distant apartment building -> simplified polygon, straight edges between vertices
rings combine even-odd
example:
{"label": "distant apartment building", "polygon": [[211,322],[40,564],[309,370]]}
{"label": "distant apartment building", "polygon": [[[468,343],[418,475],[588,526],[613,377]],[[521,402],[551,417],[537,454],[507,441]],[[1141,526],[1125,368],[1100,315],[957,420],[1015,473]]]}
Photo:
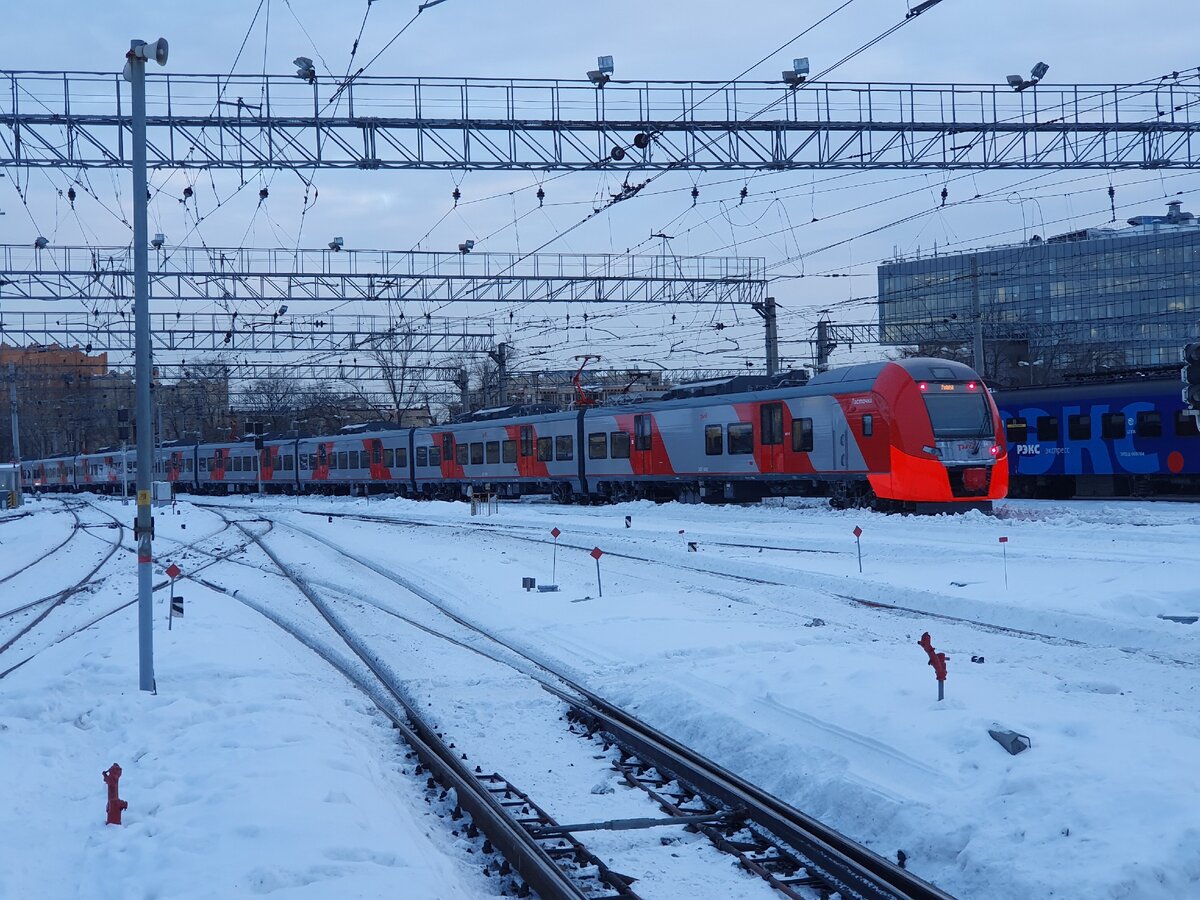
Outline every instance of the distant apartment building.
{"label": "distant apartment building", "polygon": [[1024,243],[963,253],[894,260],[878,267],[878,312],[881,344],[915,347],[922,354],[972,361],[972,338],[977,328],[983,333],[983,374],[998,385],[1055,382],[1073,376],[1168,365],[1178,362],[1181,346],[1200,335],[1200,222],[1177,201],[1169,203],[1166,215],[1141,215],[1128,219],[1128,227],[1091,228],[1045,238],[1037,234]]}

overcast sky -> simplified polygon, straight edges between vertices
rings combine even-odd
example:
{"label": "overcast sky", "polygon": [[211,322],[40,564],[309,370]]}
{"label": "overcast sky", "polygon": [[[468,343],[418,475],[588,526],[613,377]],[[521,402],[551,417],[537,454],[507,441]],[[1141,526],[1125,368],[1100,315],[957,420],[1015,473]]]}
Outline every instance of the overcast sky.
{"label": "overcast sky", "polygon": [[[631,202],[621,203],[550,245],[546,252],[622,252],[667,228],[673,254],[719,253],[766,257],[783,317],[784,356],[804,363],[809,328],[822,307],[833,307],[836,320],[865,320],[872,313],[876,262],[893,254],[994,244],[1109,222],[1108,173],[1018,173],[790,172],[766,174],[672,172]],[[600,53],[614,55],[617,79],[730,79],[838,5],[770,0],[609,0],[605,2],[447,0],[426,12],[369,70],[371,75],[581,78]],[[830,80],[998,83],[1044,59],[1051,67],[1045,83],[1132,83],[1200,64],[1200,28],[1195,3],[1173,0],[1144,5],[1096,0],[945,1],[829,76]],[[345,73],[367,0],[244,0],[141,3],[56,0],[16,5],[0,34],[0,68],[119,71],[129,38],[169,38],[171,73],[229,72],[257,10],[236,71],[288,74],[295,55],[311,56],[320,72]],[[336,234],[350,247],[452,250],[466,237],[480,241],[476,251],[527,251],[575,224],[620,184],[622,175],[587,173],[548,180],[545,209],[533,213],[538,177],[531,173],[382,172],[316,173],[319,200],[304,218],[301,246],[322,246]],[[565,329],[565,311],[540,309],[496,323],[532,367],[597,349],[611,365],[650,359],[674,367],[762,362],[756,320],[731,310],[670,318],[667,312],[605,323],[606,330]],[[129,243],[129,229],[88,196],[72,211],[57,196],[73,173],[9,171],[0,183],[0,243],[29,244],[41,232],[57,245]],[[220,246],[296,246],[305,186],[294,174],[265,172],[202,223],[188,242]],[[808,56],[816,72],[905,17],[904,0],[855,0],[827,23],[749,72],[748,78],[776,79],[794,56]],[[1113,174],[1119,222],[1136,212],[1160,213],[1169,194],[1200,212],[1196,174],[1177,172]],[[373,0],[355,65],[369,59],[413,16],[416,0]],[[194,226],[175,196],[185,183],[180,174],[156,173],[151,229],[178,240]],[[92,176],[97,192],[113,207],[128,197],[128,174]],[[952,202],[982,192],[984,201],[938,211],[943,185]],[[218,195],[231,194],[237,175],[215,175]],[[271,196],[260,210],[256,187],[267,185]],[[910,222],[866,234],[890,222],[920,213]],[[464,199],[448,216],[456,184]],[[479,307],[442,312],[487,314]],[[13,188],[26,185],[27,207]],[[750,195],[739,207],[738,192],[745,185]],[[702,201],[692,209],[693,182]]]}

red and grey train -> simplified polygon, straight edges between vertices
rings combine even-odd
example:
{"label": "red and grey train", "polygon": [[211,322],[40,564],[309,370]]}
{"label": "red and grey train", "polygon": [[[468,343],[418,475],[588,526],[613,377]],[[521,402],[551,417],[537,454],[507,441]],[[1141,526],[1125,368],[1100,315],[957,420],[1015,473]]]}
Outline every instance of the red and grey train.
{"label": "red and grey train", "polygon": [[[292,492],[393,492],[408,496],[453,499],[484,490],[511,497],[546,493],[563,502],[614,501],[647,498],[692,502],[756,500],[768,495],[828,495],[835,505],[896,509],[985,507],[1008,492],[1008,459],[998,410],[983,383],[970,367],[946,360],[911,359],[850,366],[806,378],[740,379],[686,385],[650,401],[545,412],[497,410],[443,426],[347,431],[336,435],[266,440],[260,451],[249,440],[168,447],[157,450],[156,479],[173,482],[177,490],[236,492],[257,489]],[[123,464],[131,483],[132,457],[115,451],[22,463],[25,489],[121,490]]]}

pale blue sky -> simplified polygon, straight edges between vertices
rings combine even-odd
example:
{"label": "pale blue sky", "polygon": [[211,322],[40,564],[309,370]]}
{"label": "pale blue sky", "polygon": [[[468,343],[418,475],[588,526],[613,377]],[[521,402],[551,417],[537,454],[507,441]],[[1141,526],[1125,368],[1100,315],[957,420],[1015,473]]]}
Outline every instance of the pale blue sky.
{"label": "pale blue sky", "polygon": [[[371,74],[580,78],[602,52],[615,56],[617,78],[729,78],[837,5],[771,0],[610,0],[606,3],[450,0],[424,13],[371,69]],[[948,0],[829,76],[838,80],[996,82],[1043,59],[1051,66],[1046,82],[1133,82],[1200,63],[1195,3],[1175,0],[1140,6],[1131,3]],[[883,172],[857,174],[788,172],[750,178],[724,173],[671,173],[653,186],[664,193],[621,204],[548,248],[562,252],[621,252],[669,224],[675,253],[733,252],[763,256],[773,265],[938,205],[943,175]],[[535,203],[536,177],[529,173],[321,173],[316,175],[321,198],[305,219],[302,246],[322,246],[334,235],[344,236],[347,247],[412,248],[451,250],[468,236],[480,240],[479,250],[527,250],[582,219],[594,200],[618,186],[620,175],[577,174],[547,183],[547,208],[512,224]],[[1051,174],[1014,193],[1004,190],[1032,173],[949,177],[950,198],[999,190],[994,202],[936,213],[771,270],[781,276],[834,271],[854,278],[783,278],[772,290],[785,310],[784,337],[804,336],[820,306],[875,293],[874,261],[918,246],[991,244],[1108,221],[1107,175]],[[130,37],[170,39],[172,72],[229,72],[258,0],[141,3],[51,0],[35,5],[1,0],[11,8],[0,36],[0,69],[119,70]],[[367,0],[264,0],[270,16],[269,38],[259,16],[237,69],[289,73],[295,55],[308,55],[342,75]],[[0,243],[30,243],[40,230],[57,244],[128,243],[129,231],[91,200],[76,202],[78,217],[55,199],[68,175],[35,173],[28,175],[28,215],[8,178],[0,179]],[[208,245],[294,246],[303,194],[301,181],[289,173],[263,173],[271,190],[268,209],[254,217],[258,190],[246,190],[204,222],[200,233]],[[794,56],[807,55],[818,70],[904,17],[904,0],[856,0],[844,12],[749,75],[774,79]],[[1121,220],[1135,211],[1159,212],[1167,195],[1180,191],[1193,209],[1197,175],[1131,172],[1114,176]],[[615,342],[598,334],[559,340],[534,329],[514,330],[515,343],[565,358],[594,344],[615,364],[655,352],[635,341]],[[756,323],[729,333],[745,336],[738,346],[715,341],[704,318],[694,321],[696,350],[729,349],[723,354],[678,353],[672,365],[734,364],[760,351]],[[374,0],[356,64],[368,59],[414,14],[417,0]],[[189,230],[181,206],[169,200],[177,175],[152,207],[151,229],[178,238]],[[113,187],[111,176],[92,177],[102,197],[128,191],[128,172]],[[446,212],[456,182],[464,195],[460,208],[427,234]],[[839,309],[840,319],[868,317],[870,306]],[[237,176],[217,174],[218,191],[229,192]],[[638,324],[646,332],[667,326],[667,316]],[[690,209],[693,179],[701,189],[701,207]],[[513,194],[483,203],[469,201],[510,190]],[[751,193],[740,208],[736,195],[744,182]]]}

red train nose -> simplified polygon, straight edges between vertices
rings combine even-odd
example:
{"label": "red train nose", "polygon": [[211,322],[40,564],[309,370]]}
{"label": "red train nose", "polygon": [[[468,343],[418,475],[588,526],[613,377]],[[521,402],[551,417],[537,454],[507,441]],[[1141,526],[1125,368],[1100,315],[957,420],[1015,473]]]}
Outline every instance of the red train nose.
{"label": "red train nose", "polygon": [[963,483],[965,488],[970,491],[979,491],[985,488],[987,481],[987,473],[985,468],[967,468],[963,474]]}

